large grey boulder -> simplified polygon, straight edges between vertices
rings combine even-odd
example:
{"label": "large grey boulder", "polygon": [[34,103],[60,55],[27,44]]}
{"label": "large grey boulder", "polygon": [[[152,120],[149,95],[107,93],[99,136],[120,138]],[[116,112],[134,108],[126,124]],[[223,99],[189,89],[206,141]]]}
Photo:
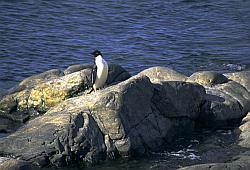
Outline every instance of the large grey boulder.
{"label": "large grey boulder", "polygon": [[242,71],[240,72],[230,73],[224,74],[225,76],[234,81],[237,82],[243,86],[250,92],[250,71]]}
{"label": "large grey boulder", "polygon": [[95,158],[101,155],[105,151],[105,147],[103,137],[98,127],[92,117],[88,113],[88,111],[81,110],[79,111],[48,113],[35,119],[30,121],[16,132],[0,140],[0,153],[6,155],[11,155],[19,159],[32,162],[34,164],[42,167],[49,164],[60,166],[64,166],[70,163],[78,161],[94,162],[95,160],[99,160],[102,158]]}
{"label": "large grey boulder", "polygon": [[241,126],[237,129],[235,130],[236,132],[239,136],[239,142],[238,144],[242,147],[246,148],[250,148],[250,111],[245,118],[243,120]]}
{"label": "large grey boulder", "polygon": [[[0,122],[3,122],[3,125],[0,130],[8,131],[11,124],[15,124],[17,122],[22,123],[28,120],[29,118],[34,117],[42,113],[44,113],[52,107],[69,98],[81,95],[86,92],[86,90],[90,88],[91,82],[91,65],[78,66],[79,67],[75,66],[70,66],[65,72],[66,76],[59,70],[50,70],[40,74],[29,77],[24,80],[20,83],[16,89],[12,89],[9,94],[0,99]],[[107,84],[114,84],[127,79],[131,76],[129,73],[119,65],[110,64],[108,77]]]}
{"label": "large grey boulder", "polygon": [[153,101],[155,105],[160,112],[160,113],[169,118],[184,117],[194,120],[199,116],[200,112],[200,107],[203,102],[204,102],[206,93],[204,87],[200,85],[195,83],[195,84],[187,82],[175,81],[164,81],[166,82],[161,82],[161,85],[157,85],[155,91],[154,99]]}
{"label": "large grey boulder", "polygon": [[[64,166],[73,162],[81,162],[93,164],[108,158],[113,158],[119,156],[128,156],[136,154],[142,154],[149,150],[157,150],[166,142],[171,142],[174,138],[180,134],[184,134],[191,133],[193,129],[193,121],[185,116],[179,115],[169,118],[156,107],[154,102],[155,100],[154,95],[155,89],[148,77],[138,75],[120,83],[88,95],[83,95],[66,100],[55,106],[43,115],[30,121],[16,132],[0,140],[0,154],[15,156],[23,160],[28,160],[35,164],[42,166],[50,164],[58,166]],[[188,91],[190,91],[190,95],[196,94],[200,99],[204,89],[197,85],[185,84],[172,85],[170,91],[176,88],[181,91],[181,86]],[[176,96],[171,96],[172,100],[177,102]],[[198,103],[196,100],[195,104],[189,104],[195,107]],[[191,118],[195,112],[190,111]],[[195,86],[199,89],[195,92]]]}
{"label": "large grey boulder", "polygon": [[88,85],[88,81],[86,75],[91,73],[87,70],[81,70],[83,71],[76,72],[72,74],[64,76],[44,82],[45,83],[40,83],[36,85],[32,88],[28,88],[18,92],[5,96],[0,102],[0,115],[7,116],[5,117],[10,117],[14,115],[20,115],[20,117],[26,114],[28,115],[32,115],[28,113],[35,111],[39,113],[44,113],[50,108],[54,106],[62,101],[75,95],[87,89]]}
{"label": "large grey boulder", "polygon": [[24,122],[29,119],[30,115],[36,115],[37,113],[38,112],[33,112],[33,109],[29,111],[32,113],[27,113],[28,104],[27,103],[32,89],[36,86],[55,79],[60,79],[63,75],[63,74],[60,70],[56,69],[51,69],[53,70],[49,70],[37,75],[34,75],[23,80],[16,86],[12,88],[5,93],[5,95],[0,97],[0,131],[8,131],[15,130],[18,126]]}
{"label": "large grey boulder", "polygon": [[226,128],[234,126],[239,124],[250,108],[250,95],[248,91],[241,85],[233,81],[229,81],[228,83],[220,84],[217,85],[212,87],[206,87],[206,91],[207,93],[206,97],[206,101],[201,108],[201,113],[198,122],[201,126],[213,128]]}

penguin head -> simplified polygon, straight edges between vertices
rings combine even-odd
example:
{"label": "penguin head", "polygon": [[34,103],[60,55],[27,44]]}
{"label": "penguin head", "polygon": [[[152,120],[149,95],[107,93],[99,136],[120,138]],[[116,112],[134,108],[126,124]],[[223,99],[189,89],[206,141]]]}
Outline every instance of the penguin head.
{"label": "penguin head", "polygon": [[96,50],[90,54],[94,55],[92,56],[95,57],[96,57],[100,55],[102,56],[101,52],[97,50]]}

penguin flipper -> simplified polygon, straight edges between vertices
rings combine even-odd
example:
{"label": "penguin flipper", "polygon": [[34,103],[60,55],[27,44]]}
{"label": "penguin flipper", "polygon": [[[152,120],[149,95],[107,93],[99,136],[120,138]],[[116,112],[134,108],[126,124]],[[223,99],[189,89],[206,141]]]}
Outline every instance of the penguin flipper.
{"label": "penguin flipper", "polygon": [[92,88],[94,84],[97,76],[97,66],[94,64],[91,71],[91,82]]}
{"label": "penguin flipper", "polygon": [[89,92],[86,93],[89,94],[96,89],[94,89],[94,85],[97,75],[97,65],[96,67],[95,63],[91,69],[90,82],[89,81],[90,85],[89,87],[91,88]]}

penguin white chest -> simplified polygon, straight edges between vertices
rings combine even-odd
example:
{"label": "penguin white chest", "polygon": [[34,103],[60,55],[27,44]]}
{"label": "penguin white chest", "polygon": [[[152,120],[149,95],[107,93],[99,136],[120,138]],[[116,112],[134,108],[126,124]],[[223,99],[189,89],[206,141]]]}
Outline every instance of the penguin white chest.
{"label": "penguin white chest", "polygon": [[104,86],[108,76],[108,66],[107,62],[103,59],[101,55],[100,55],[95,58],[95,62],[97,67],[97,73],[95,82],[93,86],[95,90],[99,88],[102,88]]}

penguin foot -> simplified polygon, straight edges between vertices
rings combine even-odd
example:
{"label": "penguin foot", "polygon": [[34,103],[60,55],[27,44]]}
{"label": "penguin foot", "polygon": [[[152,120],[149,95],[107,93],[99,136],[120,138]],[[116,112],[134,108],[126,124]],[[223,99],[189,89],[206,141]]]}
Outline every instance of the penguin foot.
{"label": "penguin foot", "polygon": [[92,93],[94,90],[93,86],[90,91],[86,93],[88,94]]}
{"label": "penguin foot", "polygon": [[112,151],[111,151],[107,153],[107,155],[110,160],[114,160],[115,158],[115,153]]}

